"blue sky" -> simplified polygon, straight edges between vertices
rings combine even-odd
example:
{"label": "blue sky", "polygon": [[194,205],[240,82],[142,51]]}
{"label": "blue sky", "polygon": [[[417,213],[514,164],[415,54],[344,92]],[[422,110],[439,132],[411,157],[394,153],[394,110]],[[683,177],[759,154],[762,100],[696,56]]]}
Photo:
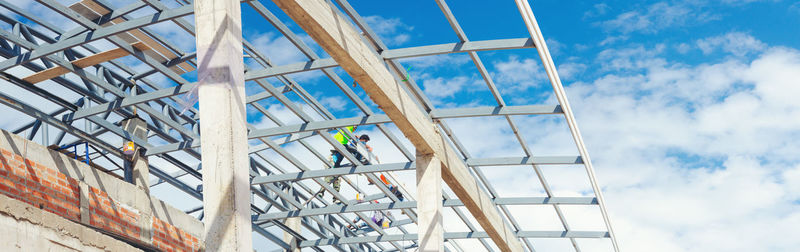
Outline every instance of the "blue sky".
{"label": "blue sky", "polygon": [[[634,71],[642,69],[608,68],[610,50],[638,47],[645,51],[660,51],[660,58],[678,63],[690,65],[718,62],[729,56],[723,51],[697,46],[699,40],[731,33],[741,33],[771,46],[798,47],[798,42],[798,5],[788,1],[733,1],[711,2],[706,1],[640,2],[616,1],[601,3],[577,1],[541,1],[533,4],[535,13],[548,43],[555,61],[559,65],[565,86],[580,81],[590,81],[612,72]],[[387,2],[383,1],[353,1],[356,10],[372,24],[389,48],[398,48],[456,42],[457,38],[434,1]],[[472,63],[466,55],[450,55],[403,61],[411,68],[412,76],[440,106],[450,107],[466,104],[490,105],[494,102]],[[512,72],[525,70],[519,66],[537,68],[538,60],[533,49],[478,53],[494,77],[509,104],[542,103],[549,88],[542,72],[526,76],[509,76]],[[513,1],[497,1],[490,4],[472,1],[452,1],[449,5],[470,40],[479,40],[526,37],[527,33]],[[273,61],[281,63],[298,62],[306,59],[283,40],[270,26],[248,25],[263,22],[263,18],[248,8],[244,8],[244,36],[254,42],[267,40],[260,49],[267,51],[276,51]],[[339,91],[325,78],[314,78],[306,88],[321,95],[339,95]],[[268,2],[264,4],[290,25],[293,31],[303,34],[302,30]],[[530,92],[520,92],[520,80],[514,77],[528,78],[522,88]],[[325,53],[317,47],[312,46],[320,55]],[[349,107],[348,111],[356,112],[355,107]],[[311,39],[304,39],[312,44]]]}
{"label": "blue sky", "polygon": [[[547,1],[530,2],[558,69],[590,153],[623,251],[795,251],[800,243],[800,173],[800,98],[800,1],[719,0],[708,1]],[[349,2],[373,27],[390,49],[457,42],[456,36],[434,1],[380,1],[354,0]],[[497,105],[468,55],[459,54],[400,60],[437,108],[492,106]],[[478,53],[508,105],[555,104],[553,93],[534,48]],[[470,40],[521,38],[529,36],[513,1],[448,1],[449,6]],[[503,157],[524,155],[505,118],[467,118],[446,120],[473,157]],[[573,155],[577,152],[563,120],[552,116],[513,116],[534,155]],[[243,35],[278,66],[308,60],[249,6],[243,5]],[[542,196],[543,191],[530,167],[481,167],[501,197]],[[325,75],[315,72],[291,75],[299,84],[340,118],[363,115]],[[544,172],[557,196],[583,196],[591,192],[582,167],[542,166]],[[509,207],[525,230],[551,230],[561,228],[553,219],[552,208]],[[385,162],[407,162],[395,147],[374,127],[360,128],[360,133],[370,133],[378,156]],[[604,229],[596,209],[564,209],[573,228],[588,230]],[[194,51],[194,38],[170,23],[150,27],[187,52]],[[66,30],[76,26],[30,0],[10,1],[43,17]],[[154,194],[185,210],[200,203],[175,195],[174,189],[162,184],[153,189]],[[321,56],[328,57],[302,30],[269,1],[261,1]],[[301,123],[299,119],[274,100],[265,100],[259,103],[287,124]],[[288,144],[285,148],[315,169],[323,165],[300,145]],[[21,114],[0,106],[0,112],[10,116],[0,122],[3,129],[12,129],[26,121]],[[533,240],[538,251],[562,251],[570,246],[567,241]],[[582,239],[582,251],[609,251],[609,243]],[[262,128],[275,126],[249,106],[248,121]],[[465,231],[452,214],[444,216],[450,231]],[[320,138],[310,138],[311,145],[322,152],[331,147]],[[55,109],[50,103],[31,96],[30,101],[46,111]],[[397,173],[401,182],[414,186],[414,173]],[[176,85],[156,74],[149,78],[163,87]],[[264,155],[291,169],[291,165],[268,150]],[[256,248],[267,251],[273,247],[256,235]],[[154,157],[152,162],[170,172],[178,169]],[[25,92],[5,86],[2,91],[24,98]],[[264,91],[261,87],[248,82],[248,95]],[[353,81],[338,67],[334,70],[348,85]],[[147,68],[131,58],[122,58],[136,69]],[[365,100],[368,96],[358,87],[354,89]],[[110,43],[99,41],[95,45],[105,49]],[[45,82],[42,86],[59,90],[54,84]],[[183,178],[185,182],[195,186],[199,181]],[[17,76],[27,76],[24,70],[15,69]],[[476,244],[465,240],[463,246],[473,248]],[[64,92],[65,98],[74,100],[78,97]],[[402,136],[394,126],[389,128],[397,136]],[[112,1],[120,8],[127,1]],[[183,75],[192,82],[194,72]],[[192,166],[198,161],[186,159]]]}

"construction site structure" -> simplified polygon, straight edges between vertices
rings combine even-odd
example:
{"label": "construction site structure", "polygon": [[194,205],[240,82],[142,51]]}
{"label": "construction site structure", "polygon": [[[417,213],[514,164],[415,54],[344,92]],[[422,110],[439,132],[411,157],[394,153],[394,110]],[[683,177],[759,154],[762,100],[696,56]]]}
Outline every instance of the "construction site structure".
{"label": "construction site structure", "polygon": [[[619,251],[600,186],[559,75],[528,0],[513,0],[526,31],[513,38],[470,41],[445,0],[433,0],[457,37],[452,42],[390,49],[348,0],[206,0],[184,1],[130,0],[115,6],[107,0],[38,1],[24,6],[0,0],[0,107],[12,111],[2,116],[11,123],[0,131],[0,231],[3,250],[22,251],[307,251],[536,251],[542,240],[564,241],[570,250],[580,251],[587,246],[603,246],[609,251]],[[492,107],[437,108],[402,62],[413,59],[454,54],[469,56],[492,99]],[[548,104],[508,105],[478,53],[511,50],[521,56],[538,58],[550,84]],[[478,117],[504,120],[517,142],[502,143],[520,149],[521,153],[502,157],[472,156],[460,136],[450,125],[453,120]],[[524,116],[554,117],[567,129],[577,153],[554,156],[535,155],[516,118]],[[270,28],[290,42],[308,60],[279,66],[242,34],[248,26]],[[527,171],[532,187],[541,188],[539,196],[505,197],[499,194],[483,169],[506,166]],[[297,73],[317,73],[350,101],[358,116],[337,117],[307,81],[291,78]],[[550,166],[581,167],[587,179],[574,179],[588,188],[566,197],[556,194],[542,169]],[[390,145],[403,161],[382,163],[355,135],[367,131]],[[511,209],[521,206],[546,208],[558,224],[554,229],[530,230],[530,218]],[[600,230],[573,229],[564,208],[583,207],[602,223]],[[195,42],[191,52],[163,33],[165,28]],[[335,168],[327,149],[342,155],[344,165]],[[33,12],[31,7],[73,24],[60,24]],[[258,22],[242,23],[243,12],[258,18]],[[353,142],[344,144],[333,137],[339,131]],[[274,108],[283,108],[293,121],[278,115]],[[459,222],[459,227],[444,225],[445,220]],[[354,217],[364,222],[360,229],[353,222]],[[343,190],[331,181],[344,182]],[[346,128],[359,125],[354,133]]]}

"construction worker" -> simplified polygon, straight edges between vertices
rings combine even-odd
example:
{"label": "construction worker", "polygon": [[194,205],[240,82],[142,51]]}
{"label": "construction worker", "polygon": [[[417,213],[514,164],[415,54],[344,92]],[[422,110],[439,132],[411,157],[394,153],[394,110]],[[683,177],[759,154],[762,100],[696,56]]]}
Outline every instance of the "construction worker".
{"label": "construction worker", "polygon": [[[340,191],[341,185],[341,177],[339,176],[328,176],[325,178],[325,182],[332,185],[333,189],[338,192]],[[335,197],[334,196],[332,201],[334,205],[335,204],[341,203],[341,201]],[[320,197],[324,196],[324,188],[321,188],[318,194],[319,198]]]}
{"label": "construction worker", "polygon": [[[368,165],[369,161],[358,152],[355,145],[347,135],[340,131],[333,137],[338,141],[352,154],[363,164]],[[332,154],[334,163],[334,168],[341,167],[341,163],[344,158],[340,152],[336,150],[332,150]],[[362,142],[365,146],[371,153],[372,147],[366,144],[370,139],[368,135],[365,134],[358,137],[360,142]],[[349,126],[345,128],[352,133],[355,130],[356,126]]]}
{"label": "construction worker", "polygon": [[[339,192],[341,187],[341,176],[327,176],[324,181],[328,184],[331,184],[333,188],[336,192]],[[320,188],[320,189],[316,194],[316,196],[321,198],[324,196],[325,190],[324,188]],[[333,197],[332,201],[334,205],[335,204],[341,203],[341,201],[335,197]],[[327,161],[328,161],[329,165],[333,163],[333,155],[331,155]]]}
{"label": "construction worker", "polygon": [[[353,224],[357,224],[359,221],[363,221],[360,224],[355,226],[348,224],[348,228],[352,230],[364,229],[365,232],[369,232],[374,230],[363,220],[358,216],[353,220]],[[371,221],[378,226],[383,226],[384,222],[389,220],[386,220],[386,216],[379,210],[374,210],[372,214]],[[377,200],[373,200],[371,203],[377,204],[378,202]],[[386,211],[390,217],[391,216],[391,212]]]}
{"label": "construction worker", "polygon": [[[357,150],[354,145],[350,144],[350,139],[347,135],[340,131],[333,137],[347,148],[346,149],[365,165],[369,165],[369,161],[360,154]],[[325,178],[325,182],[332,185],[333,188],[339,193],[341,186],[341,176],[329,176]],[[332,150],[331,160],[334,168],[340,167],[343,159],[343,155],[336,150]],[[364,134],[359,137],[359,141],[370,151],[372,151],[372,148],[366,144],[370,139],[368,135]],[[345,128],[352,133],[355,130],[356,126],[349,126]],[[319,190],[321,191],[317,194],[319,198],[320,197],[324,196],[324,190]],[[334,197],[333,201],[334,205],[342,202]]]}
{"label": "construction worker", "polygon": [[380,176],[380,180],[387,186],[391,193],[393,193],[400,201],[404,201],[404,195],[399,191],[399,187],[396,186],[390,183],[382,173]]}

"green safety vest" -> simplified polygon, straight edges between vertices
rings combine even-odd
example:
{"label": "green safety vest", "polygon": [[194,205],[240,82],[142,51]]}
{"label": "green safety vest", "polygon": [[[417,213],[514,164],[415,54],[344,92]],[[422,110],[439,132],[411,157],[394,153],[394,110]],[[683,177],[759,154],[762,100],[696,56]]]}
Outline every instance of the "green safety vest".
{"label": "green safety vest", "polygon": [[[349,143],[350,139],[347,135],[340,131],[338,130],[336,131],[339,131],[338,133],[334,135],[334,138],[341,143],[341,144],[346,145]],[[351,132],[353,132],[355,127],[353,126],[349,126],[345,128]]]}

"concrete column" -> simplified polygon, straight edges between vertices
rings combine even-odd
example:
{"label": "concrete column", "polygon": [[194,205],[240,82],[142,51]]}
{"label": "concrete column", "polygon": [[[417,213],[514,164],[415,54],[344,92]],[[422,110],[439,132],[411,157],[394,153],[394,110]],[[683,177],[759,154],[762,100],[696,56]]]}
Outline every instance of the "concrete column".
{"label": "concrete column", "polygon": [[443,219],[442,214],[442,169],[441,161],[432,154],[424,155],[417,153],[416,160],[417,202],[418,226],[419,251],[444,251],[444,245],[442,223]]}
{"label": "concrete column", "polygon": [[[290,249],[286,251],[290,252],[300,252],[301,250],[298,246],[298,240],[288,232],[284,232],[284,242],[290,245]],[[301,217],[297,217],[293,218],[287,218],[284,223],[288,227],[298,233],[302,232],[301,231]]]}
{"label": "concrete column", "polygon": [[47,147],[50,145],[49,136],[49,125],[46,123],[42,122],[40,127],[42,139],[42,145]]}
{"label": "concrete column", "polygon": [[[131,176],[131,180],[136,186],[149,194],[149,167],[147,158],[142,155],[140,146],[136,146],[136,151],[131,157],[130,163],[126,163],[126,168],[132,169]],[[147,139],[147,124],[143,119],[136,117],[126,119],[121,122],[124,130],[141,139]]]}
{"label": "concrete column", "polygon": [[241,28],[240,0],[194,0],[198,69],[199,105],[204,203],[206,251],[252,252],[252,231],[250,213],[250,204],[249,169],[246,121],[243,55]]}
{"label": "concrete column", "polygon": [[79,190],[80,196],[79,200],[80,222],[86,225],[90,225],[90,216],[89,193],[89,185],[82,181],[79,181]]}
{"label": "concrete column", "polygon": [[[290,249],[286,250],[288,252],[300,252],[300,250],[297,238],[296,238],[288,232],[284,232],[283,241],[290,245]],[[295,218],[288,218],[283,222],[286,226],[295,232],[301,233],[301,218],[297,217]],[[299,200],[297,196],[291,187],[284,189],[285,193],[289,195],[294,195],[295,200]]]}

